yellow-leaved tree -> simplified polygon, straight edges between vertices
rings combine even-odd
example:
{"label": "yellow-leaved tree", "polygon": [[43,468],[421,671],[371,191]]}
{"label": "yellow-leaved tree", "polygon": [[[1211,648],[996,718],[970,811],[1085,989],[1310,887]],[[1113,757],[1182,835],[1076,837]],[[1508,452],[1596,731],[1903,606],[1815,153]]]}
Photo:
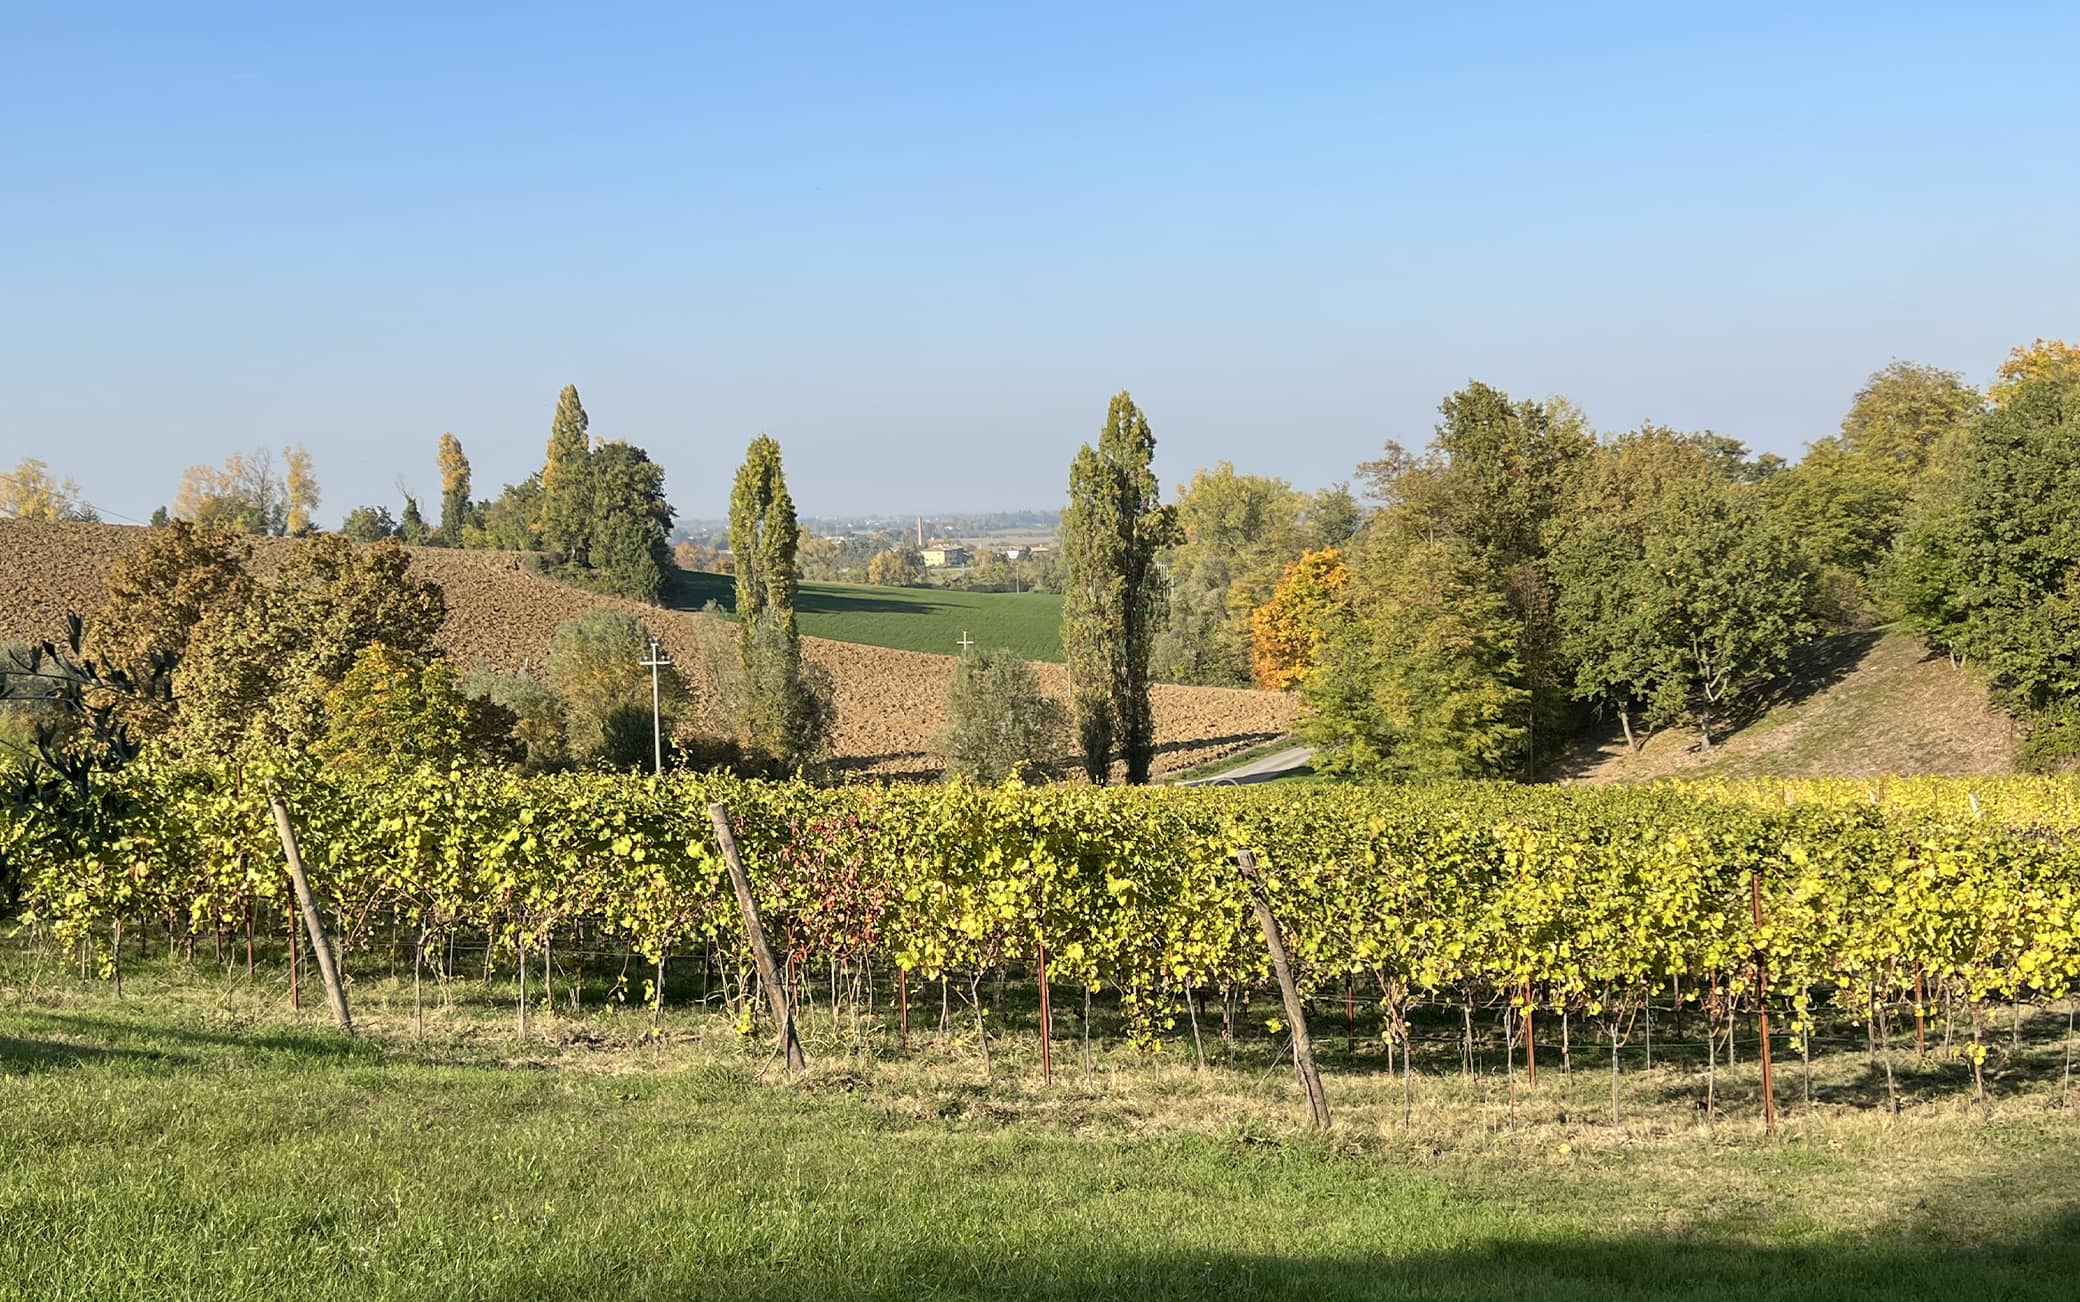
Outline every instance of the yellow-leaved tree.
{"label": "yellow-leaved tree", "polygon": [[1260,686],[1281,690],[1299,685],[1316,662],[1335,621],[1348,610],[1349,572],[1337,547],[1309,551],[1288,565],[1270,600],[1254,610],[1251,617],[1253,673]]}
{"label": "yellow-leaved tree", "polygon": [[1989,396],[1996,406],[2003,406],[2030,381],[2063,372],[2080,374],[2080,347],[2060,339],[2039,339],[2030,345],[2015,347],[1998,368],[1994,382],[1989,387]]}

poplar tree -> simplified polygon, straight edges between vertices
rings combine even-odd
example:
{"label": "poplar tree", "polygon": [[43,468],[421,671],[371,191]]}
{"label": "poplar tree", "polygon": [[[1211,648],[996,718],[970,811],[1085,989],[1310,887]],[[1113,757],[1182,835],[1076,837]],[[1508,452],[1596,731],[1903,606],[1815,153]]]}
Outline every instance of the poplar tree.
{"label": "poplar tree", "polygon": [[575,386],[566,385],[559,395],[541,479],[539,534],[545,548],[582,566],[590,530],[590,507],[588,419]]}
{"label": "poplar tree", "polygon": [[795,613],[799,535],[794,506],[786,486],[779,444],[763,433],[751,442],[733,485],[729,533],[735,565],[736,599],[742,679],[737,721],[740,740],[747,752],[787,769],[810,757],[828,741],[832,716],[827,690],[820,694],[804,676]]}
{"label": "poplar tree", "polygon": [[461,546],[462,530],[470,514],[471,469],[461,443],[452,433],[444,432],[439,441],[437,460],[442,489],[440,520],[440,536],[450,546]]}
{"label": "poplar tree", "polygon": [[1155,748],[1149,665],[1151,644],[1164,610],[1162,580],[1154,559],[1174,533],[1174,513],[1159,504],[1159,486],[1151,466],[1155,443],[1150,425],[1126,391],[1114,396],[1096,449],[1085,443],[1071,465],[1068,507],[1062,516],[1061,537],[1067,575],[1063,620],[1063,641],[1070,674],[1072,715],[1085,771],[1094,783],[1106,782],[1115,752],[1124,760],[1129,784],[1147,781]]}

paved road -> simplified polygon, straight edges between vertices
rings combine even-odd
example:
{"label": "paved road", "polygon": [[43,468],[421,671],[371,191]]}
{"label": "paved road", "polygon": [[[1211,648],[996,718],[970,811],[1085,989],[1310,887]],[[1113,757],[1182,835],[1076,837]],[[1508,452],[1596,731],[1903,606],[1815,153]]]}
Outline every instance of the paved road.
{"label": "paved road", "polygon": [[1213,776],[1188,780],[1180,785],[1241,785],[1259,783],[1283,776],[1306,767],[1313,758],[1312,748],[1302,744],[1259,757],[1239,766]]}

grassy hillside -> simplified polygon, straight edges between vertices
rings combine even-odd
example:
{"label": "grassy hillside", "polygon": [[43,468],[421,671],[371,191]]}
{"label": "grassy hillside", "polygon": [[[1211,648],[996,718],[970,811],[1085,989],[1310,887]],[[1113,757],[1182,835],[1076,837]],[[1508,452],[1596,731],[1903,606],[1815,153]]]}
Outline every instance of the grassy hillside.
{"label": "grassy hillside", "polygon": [[[796,608],[803,635],[890,648],[942,654],[957,654],[963,633],[984,648],[1005,648],[1029,660],[1061,662],[1063,658],[1059,632],[1062,597],[1041,593],[978,593],[939,589],[817,583],[803,583]],[[680,610],[700,610],[711,600],[732,611],[734,604],[734,580],[728,576],[700,573],[674,573],[663,601]]]}
{"label": "grassy hillside", "polygon": [[1788,674],[1748,697],[1741,725],[1706,751],[1693,730],[1668,730],[1650,737],[1639,755],[1628,755],[1616,728],[1563,763],[1559,776],[1567,780],[1636,781],[1670,775],[1777,776],[1911,774],[1992,774],[2012,772],[2016,739],[2014,722],[1991,706],[1984,683],[1906,633],[1881,630],[1836,635],[1816,641],[1795,655]]}

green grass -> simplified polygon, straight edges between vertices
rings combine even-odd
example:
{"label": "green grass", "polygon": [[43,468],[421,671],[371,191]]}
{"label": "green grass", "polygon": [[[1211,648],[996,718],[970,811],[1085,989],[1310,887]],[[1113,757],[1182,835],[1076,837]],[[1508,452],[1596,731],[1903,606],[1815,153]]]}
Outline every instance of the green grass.
{"label": "green grass", "polygon": [[[1955,1068],[1897,1119],[1861,1103],[1794,1108],[1777,1142],[1755,1135],[1751,1072],[1720,1070],[1727,1114],[1708,1132],[1692,1107],[1697,1082],[1683,1065],[1627,1066],[1622,1129],[1608,1124],[1608,1084],[1591,1046],[1576,1046],[1584,1076],[1563,1080],[1553,1059],[1512,1105],[1500,1076],[1419,1075],[1413,1129],[1402,1127],[1399,1082],[1322,1036],[1337,1127],[1324,1138],[1297,1129],[1295,1093],[1270,1044],[1244,1038],[1227,1066],[1101,1046],[1087,1079],[1061,1026],[1056,1083],[1043,1087],[1016,1015],[986,1082],[971,1036],[930,1031],[937,997],[914,996],[912,1049],[872,1032],[864,1053],[811,1010],[811,1072],[791,1083],[721,1015],[671,1009],[655,1037],[641,1011],[537,1012],[524,1041],[494,991],[459,981],[414,1039],[408,986],[369,972],[354,989],[363,1035],[350,1043],[283,1007],[279,978],[131,963],[122,999],[51,964],[12,967],[0,996],[0,1297],[421,1298],[1424,1298],[1452,1299],[2065,1298],[2080,1268],[2080,1124],[2058,1106],[2056,1074],[2040,1074],[2034,1094],[2007,1080],[1989,1121],[1957,1102]],[[1821,1069],[1845,1091],[1867,1082],[1860,1046]]]}
{"label": "green grass", "polygon": [[[1007,649],[1028,660],[1062,662],[1060,635],[1062,597],[1044,593],[980,593],[941,589],[817,583],[803,583],[797,599],[798,627],[807,636],[907,650],[959,655],[962,633],[984,648]],[[661,601],[674,609],[699,610],[711,601],[733,611],[735,582],[728,576],[679,572],[671,574]]]}

